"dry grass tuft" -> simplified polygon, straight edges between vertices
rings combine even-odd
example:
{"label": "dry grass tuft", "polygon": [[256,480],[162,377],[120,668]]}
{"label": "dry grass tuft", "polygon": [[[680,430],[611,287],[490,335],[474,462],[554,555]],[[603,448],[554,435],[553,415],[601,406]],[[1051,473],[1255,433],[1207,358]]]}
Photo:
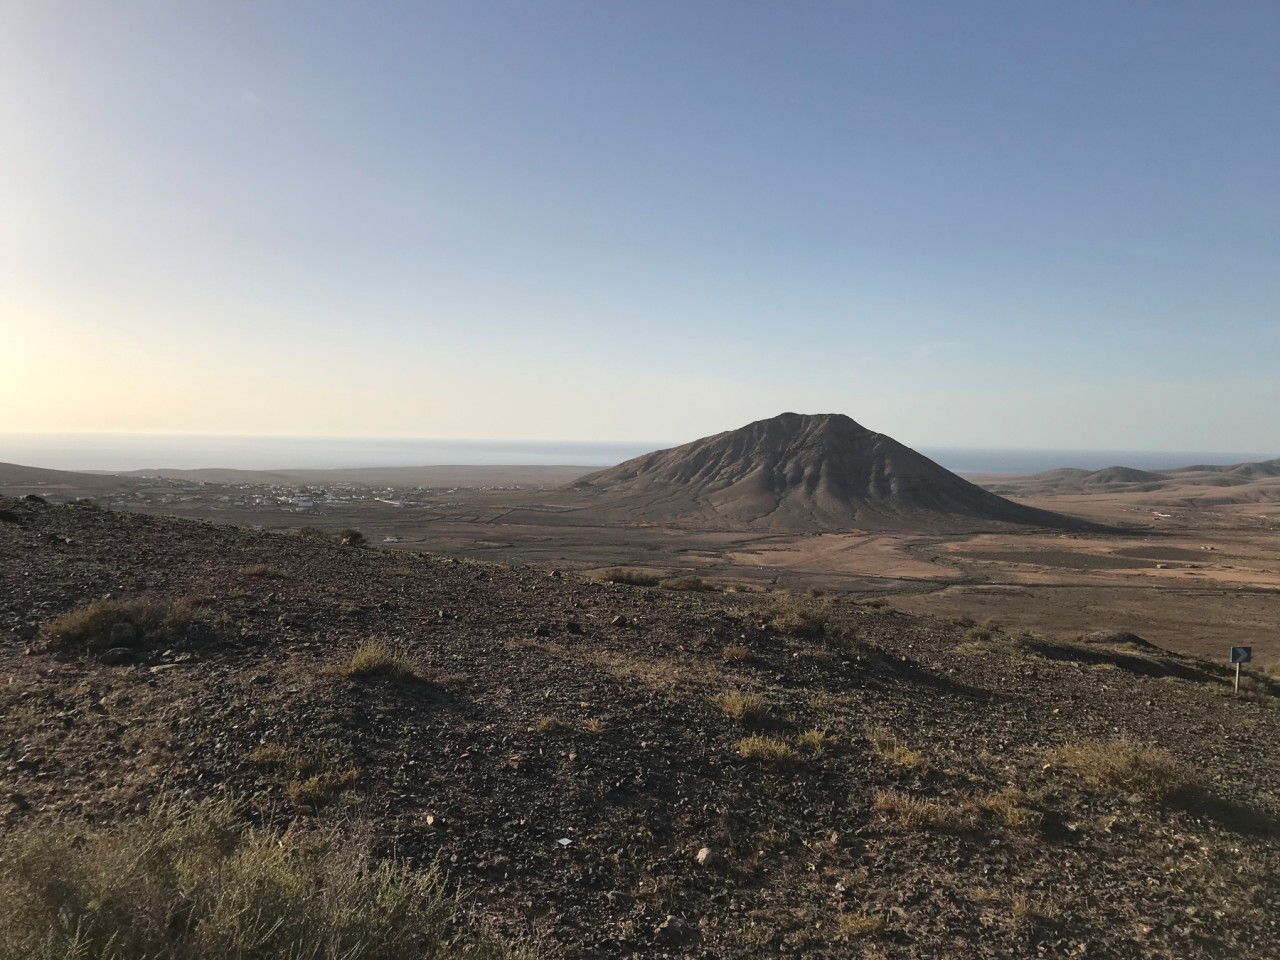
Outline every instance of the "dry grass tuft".
{"label": "dry grass tuft", "polygon": [[344,790],[354,785],[360,774],[357,768],[325,770],[305,778],[289,782],[285,788],[285,795],[296,807],[318,809],[332,801]]}
{"label": "dry grass tuft", "polygon": [[747,647],[740,645],[728,645],[723,648],[722,655],[725,661],[732,663],[745,663],[750,661],[752,657],[751,651]]}
{"label": "dry grass tuft", "polygon": [[1021,831],[1033,829],[1041,822],[1041,813],[1029,807],[1029,800],[1022,791],[1010,787],[1000,791],[969,796],[955,802],[939,799],[914,796],[898,790],[880,790],[874,795],[873,807],[878,813],[910,830],[937,830],[945,832],[960,832],[973,829],[982,821],[993,819],[1005,827]]}
{"label": "dry grass tuft", "polygon": [[866,734],[871,750],[875,755],[888,762],[922,772],[929,768],[929,760],[922,752],[905,747],[888,728],[878,726],[867,729]]}
{"label": "dry grass tuft", "polygon": [[932,798],[918,797],[896,790],[880,790],[874,795],[873,809],[884,817],[912,830],[937,830],[955,832],[971,829],[976,823],[976,811],[968,805],[950,803]]}
{"label": "dry grass tuft", "polygon": [[1032,897],[1021,894],[1014,896],[1011,902],[1011,910],[1015,919],[1021,923],[1028,924],[1038,924],[1051,923],[1059,918],[1060,912],[1057,905],[1043,895]]}
{"label": "dry grass tuft", "polygon": [[758,725],[763,723],[769,718],[769,706],[767,701],[760,695],[743,691],[727,691],[716,696],[713,701],[724,714],[746,725]]}
{"label": "dry grass tuft", "polygon": [[567,723],[555,716],[547,715],[540,718],[534,722],[531,728],[533,732],[540,734],[547,735],[562,733],[567,731],[571,728]]}
{"label": "dry grass tuft", "polygon": [[756,735],[743,738],[738,741],[737,748],[740,755],[745,758],[765,760],[772,762],[784,762],[798,759],[798,755],[795,749],[784,740],[778,738]]}
{"label": "dry grass tuft", "polygon": [[414,660],[380,640],[373,639],[359,645],[343,669],[346,675],[354,677],[386,677],[402,680],[414,679],[420,677],[420,668]]}
{"label": "dry grass tuft", "polygon": [[825,731],[814,728],[800,734],[795,738],[796,746],[803,752],[816,756],[824,754],[832,740]]}
{"label": "dry grass tuft", "polygon": [[812,639],[821,637],[826,633],[827,622],[825,617],[792,601],[784,600],[775,600],[761,608],[760,612],[770,626],[778,632],[789,636]]}
{"label": "dry grass tuft", "polygon": [[355,784],[360,774],[359,768],[343,767],[335,763],[304,753],[298,749],[272,744],[264,744],[253,751],[248,759],[256,765],[278,774],[283,778],[285,796],[297,807],[318,808],[333,800],[340,792]]}
{"label": "dry grass tuft", "polygon": [[12,830],[0,839],[0,960],[122,960],[145,957],[173,960],[294,960],[336,957],[393,960],[514,960],[519,954],[466,921],[457,895],[450,893],[439,871],[377,861],[332,830],[298,830],[282,834],[245,825],[237,808],[226,801],[207,801],[190,809],[162,808],[141,819],[98,828],[58,824]]}
{"label": "dry grass tuft", "polygon": [[839,936],[848,939],[856,939],[875,936],[882,932],[885,926],[883,917],[875,916],[860,912],[840,913],[836,921],[836,929]]}
{"label": "dry grass tuft", "polygon": [[[78,607],[43,625],[39,637],[50,649],[67,649],[76,648],[94,651],[102,651],[114,646],[136,647],[153,644],[158,640],[173,640],[192,621],[198,602],[194,600],[171,602],[141,598],[132,600],[98,600]],[[132,628],[132,638],[124,641],[119,634],[113,639],[113,630],[122,623]]]}
{"label": "dry grass tuft", "polygon": [[1095,785],[1140,795],[1155,800],[1164,800],[1193,788],[1193,780],[1166,749],[1139,745],[1125,740],[1108,741],[1086,740],[1076,744],[1063,745],[1051,754],[1051,760],[1080,775]]}
{"label": "dry grass tuft", "polygon": [[1031,799],[1024,791],[1016,787],[1008,786],[999,791],[983,794],[975,795],[970,802],[977,811],[995,819],[1005,827],[1019,831],[1030,831],[1038,828],[1043,819],[1042,814],[1033,808]]}

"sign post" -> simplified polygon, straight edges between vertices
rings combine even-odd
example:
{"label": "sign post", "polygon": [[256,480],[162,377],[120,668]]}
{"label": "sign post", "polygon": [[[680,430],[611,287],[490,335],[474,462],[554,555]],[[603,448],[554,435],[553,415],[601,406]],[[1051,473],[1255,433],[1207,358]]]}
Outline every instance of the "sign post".
{"label": "sign post", "polygon": [[1241,647],[1232,647],[1230,651],[1230,661],[1236,666],[1235,674],[1234,693],[1238,695],[1241,665],[1250,662],[1252,658],[1252,647]]}

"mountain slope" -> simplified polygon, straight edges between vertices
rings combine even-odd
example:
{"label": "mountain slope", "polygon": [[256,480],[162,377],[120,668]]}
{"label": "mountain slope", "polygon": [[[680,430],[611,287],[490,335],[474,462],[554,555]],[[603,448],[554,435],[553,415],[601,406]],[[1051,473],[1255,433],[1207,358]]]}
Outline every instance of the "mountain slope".
{"label": "mountain slope", "polygon": [[598,495],[593,508],[614,518],[645,522],[699,520],[770,529],[827,531],[854,528],[948,528],[1003,524],[1019,524],[1067,528],[1088,528],[1086,522],[1016,504],[976,486],[888,436],[868,430],[846,416],[785,414],[667,450],[654,452],[582,478],[573,487]]}

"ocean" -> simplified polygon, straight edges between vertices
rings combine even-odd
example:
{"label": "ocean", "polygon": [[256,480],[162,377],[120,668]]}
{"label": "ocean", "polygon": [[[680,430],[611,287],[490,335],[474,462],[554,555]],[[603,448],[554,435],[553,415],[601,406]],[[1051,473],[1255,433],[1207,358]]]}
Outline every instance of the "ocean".
{"label": "ocean", "polygon": [[[449,465],[503,465],[520,464],[609,466],[650,451],[674,445],[669,442],[581,442],[289,437],[263,437],[73,434],[0,434],[0,462],[67,470],[122,471],[152,468],[187,469],[209,467],[264,470],[285,469]],[[1062,467],[1093,469],[1119,465],[1152,471],[1201,463],[1226,464],[1270,459],[1278,453],[1241,452],[1078,450],[919,447],[920,452],[956,473],[1032,474]]]}

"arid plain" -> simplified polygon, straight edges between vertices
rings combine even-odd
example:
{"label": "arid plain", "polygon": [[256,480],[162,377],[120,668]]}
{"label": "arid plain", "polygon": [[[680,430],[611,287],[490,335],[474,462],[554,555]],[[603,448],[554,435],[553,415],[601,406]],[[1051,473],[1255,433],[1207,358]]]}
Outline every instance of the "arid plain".
{"label": "arid plain", "polygon": [[903,611],[961,617],[1051,636],[1126,629],[1177,653],[1222,658],[1231,644],[1253,645],[1259,664],[1280,661],[1280,548],[1280,477],[1233,474],[1223,469],[1175,471],[1161,476],[1064,470],[1030,477],[976,476],[969,479],[1016,502],[1106,525],[1108,532],[1061,531],[994,525],[989,531],[851,530],[834,533],[795,533],[734,528],[733,524],[615,522],[595,509],[590,495],[566,486],[588,470],[574,467],[428,467],[381,470],[272,473],[232,471],[163,471],[163,476],[99,476],[17,468],[0,469],[0,493],[34,492],[60,499],[84,495],[127,509],[278,529],[353,527],[384,549],[420,551],[593,574],[619,567],[660,576],[694,574],[721,588],[756,591],[838,591],[882,598]]}

